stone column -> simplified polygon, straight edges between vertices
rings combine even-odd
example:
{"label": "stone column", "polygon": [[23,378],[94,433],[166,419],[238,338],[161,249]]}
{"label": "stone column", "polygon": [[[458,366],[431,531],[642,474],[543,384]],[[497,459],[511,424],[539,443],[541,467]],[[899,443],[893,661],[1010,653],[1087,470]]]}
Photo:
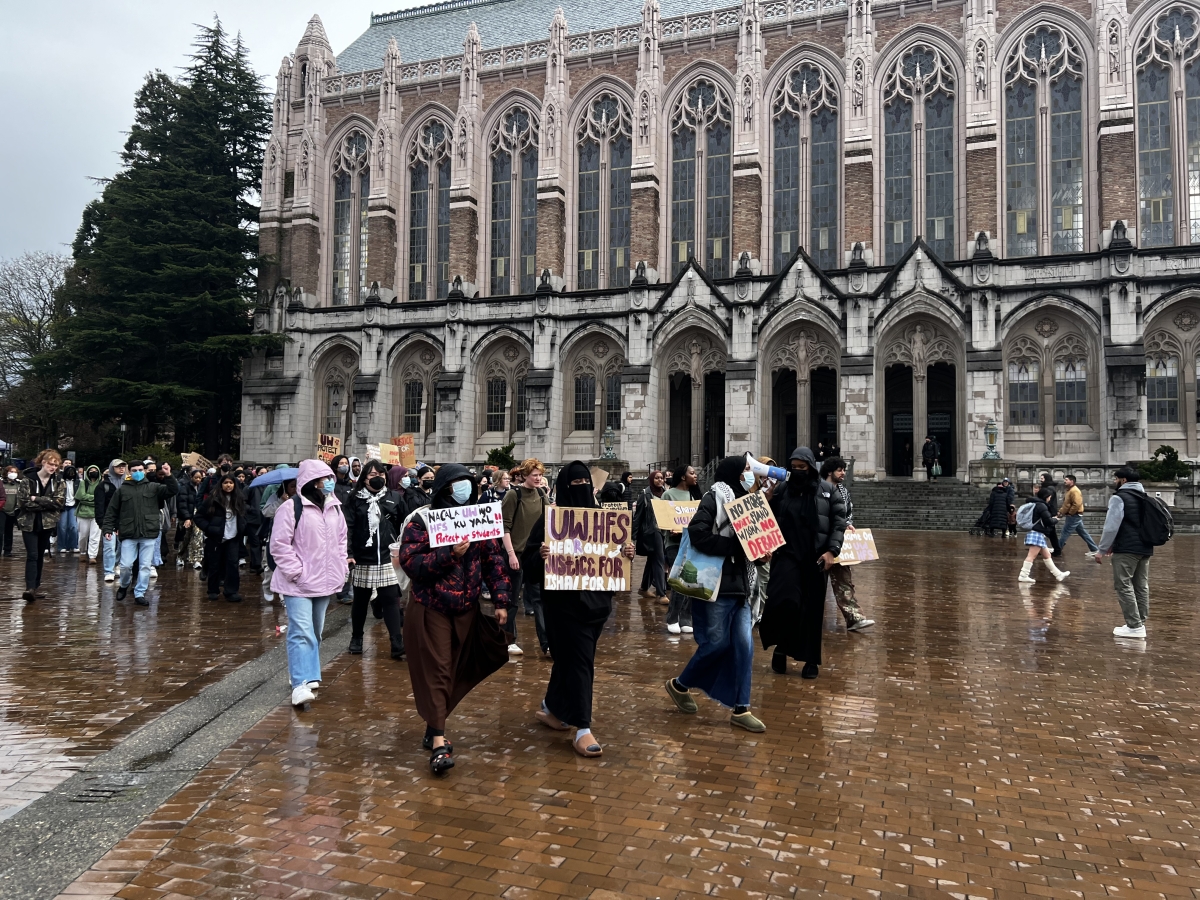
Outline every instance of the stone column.
{"label": "stone column", "polygon": [[1181,371],[1183,391],[1181,409],[1181,420],[1184,424],[1187,443],[1187,456],[1194,459],[1200,452],[1200,441],[1197,436],[1197,381],[1194,358],[1181,358]]}
{"label": "stone column", "polygon": [[697,375],[694,367],[691,382],[692,389],[691,420],[691,463],[698,471],[702,464],[704,427],[704,403],[705,395],[703,374]]}
{"label": "stone column", "polygon": [[912,389],[913,413],[913,480],[925,480],[926,476],[923,466],[922,451],[925,437],[928,432],[927,393],[927,368],[923,365],[913,367],[913,384]]}
{"label": "stone column", "polygon": [[1054,458],[1055,454],[1054,428],[1056,419],[1055,415],[1056,405],[1053,360],[1043,367],[1041,382],[1041,411],[1043,423],[1044,445],[1043,454],[1049,459]]}
{"label": "stone column", "polygon": [[805,366],[797,370],[796,377],[796,393],[797,427],[796,433],[797,447],[804,447],[809,446],[811,423],[811,399],[810,370]]}

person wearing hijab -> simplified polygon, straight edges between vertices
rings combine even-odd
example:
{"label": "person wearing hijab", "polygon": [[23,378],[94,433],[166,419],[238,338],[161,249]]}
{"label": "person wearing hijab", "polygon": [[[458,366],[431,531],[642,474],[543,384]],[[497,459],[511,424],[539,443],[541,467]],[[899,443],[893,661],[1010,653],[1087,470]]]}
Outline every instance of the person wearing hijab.
{"label": "person wearing hijab", "polygon": [[[603,751],[590,729],[593,704],[594,667],[596,648],[605,623],[612,612],[612,592],[583,590],[542,590],[542,599],[546,632],[553,660],[553,665],[544,701],[534,716],[550,729],[561,731],[575,729],[572,746],[580,756],[591,758],[601,756]],[[560,507],[598,508],[588,465],[577,459],[563,467],[558,474],[555,493],[556,505]],[[530,535],[529,544],[540,543],[540,569],[535,575],[544,581],[544,563],[549,555],[549,546],[545,541],[544,515]],[[621,552],[630,560],[634,555],[633,543],[626,542]],[[615,484],[613,492],[620,491],[620,484]]]}
{"label": "person wearing hijab", "polygon": [[[344,455],[338,454],[330,463],[330,467],[335,475],[335,485],[334,494],[341,505],[341,509],[349,527],[350,507],[350,499],[355,485],[350,475],[350,458]],[[346,583],[338,595],[338,600],[343,603],[351,602],[352,583],[348,577]]]}
{"label": "person wearing hijab", "polygon": [[[399,557],[400,565],[411,580],[411,598],[404,619],[404,638],[412,690],[418,713],[427,725],[422,747],[431,751],[430,768],[438,776],[453,767],[452,746],[445,738],[445,720],[461,700],[489,674],[460,665],[464,644],[480,612],[479,601],[486,583],[496,608],[496,621],[502,626],[510,613],[511,591],[504,550],[498,538],[432,548],[424,516],[418,513],[404,526]],[[439,469],[431,486],[431,510],[470,505],[475,501],[475,480],[467,468],[457,464],[446,464]]]}
{"label": "person wearing hijab", "polygon": [[666,691],[680,711],[693,715],[698,708],[691,690],[697,688],[722,705],[732,707],[731,724],[756,733],[764,732],[766,727],[749,709],[753,658],[751,605],[756,587],[756,568],[748,559],[725,510],[725,505],[746,495],[755,482],[744,456],[730,456],[721,460],[716,469],[713,486],[703,497],[687,529],[689,541],[699,552],[723,559],[719,591],[714,600],[692,602],[692,613],[696,651],[680,675],[667,681]]}
{"label": "person wearing hijab", "polygon": [[377,618],[383,618],[389,632],[392,659],[402,659],[404,655],[403,619],[399,604],[399,586],[395,568],[391,565],[390,545],[398,539],[400,526],[405,516],[403,500],[399,494],[386,488],[385,466],[380,461],[372,459],[361,467],[359,479],[351,496],[349,523],[350,556],[355,562],[350,576],[353,585],[352,632],[348,652],[353,655],[362,655],[365,620],[372,590],[376,592],[374,611]]}
{"label": "person wearing hijab", "polygon": [[632,526],[637,554],[646,558],[640,589],[641,596],[645,599],[652,599],[656,596],[664,603],[669,603],[669,593],[666,581],[665,560],[665,549],[653,509],[652,499],[663,499],[665,491],[664,473],[656,470],[650,473],[650,483],[642,495],[635,509]]}
{"label": "person wearing hijab", "polygon": [[350,456],[348,459],[350,469],[349,474],[350,481],[357,482],[361,474],[362,466],[362,462],[360,458],[356,456]]}
{"label": "person wearing hijab", "polygon": [[[666,625],[668,634],[693,633],[691,609],[691,598],[671,589],[666,619]],[[669,501],[692,501],[691,488],[697,481],[694,468],[687,464],[673,473],[669,486],[662,498]],[[669,572],[674,564],[683,535],[672,531],[662,531],[665,553],[665,569]]]}
{"label": "person wearing hijab", "polygon": [[771,667],[776,673],[785,674],[788,656],[805,662],[801,675],[805,678],[817,678],[820,659],[828,572],[840,552],[847,521],[845,501],[830,483],[819,478],[817,461],[809,447],[799,447],[790,456],[788,481],[773,490],[770,504],[786,544],[772,555],[767,598],[759,626],[760,638],[765,649],[775,646]]}

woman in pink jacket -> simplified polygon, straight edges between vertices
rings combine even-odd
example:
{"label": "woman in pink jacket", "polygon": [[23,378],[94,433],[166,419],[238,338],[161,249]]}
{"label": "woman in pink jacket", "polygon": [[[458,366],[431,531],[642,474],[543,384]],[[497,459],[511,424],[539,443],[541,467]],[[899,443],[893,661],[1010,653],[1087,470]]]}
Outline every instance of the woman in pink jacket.
{"label": "woman in pink jacket", "polygon": [[325,463],[312,459],[300,461],[296,496],[277,510],[270,541],[270,551],[276,565],[270,588],[283,597],[288,616],[288,628],[286,642],[293,705],[300,706],[313,700],[321,678],[319,650],[326,609],[331,599],[345,584],[349,569],[347,551],[347,524],[334,490],[336,480],[333,472]]}

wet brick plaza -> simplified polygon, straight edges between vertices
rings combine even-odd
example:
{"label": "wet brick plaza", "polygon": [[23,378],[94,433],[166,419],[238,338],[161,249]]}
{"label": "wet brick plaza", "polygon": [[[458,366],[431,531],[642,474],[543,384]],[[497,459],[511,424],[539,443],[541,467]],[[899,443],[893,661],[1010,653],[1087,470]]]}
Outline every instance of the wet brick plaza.
{"label": "wet brick plaza", "polygon": [[[696,717],[676,713],[661,686],[691,655],[691,638],[666,635],[663,604],[622,597],[600,643],[594,729],[605,755],[586,761],[533,719],[551,664],[537,657],[531,618],[519,617],[526,657],[510,664],[466,700],[447,725],[458,766],[441,781],[430,776],[404,664],[390,660],[383,625],[370,619],[364,656],[336,655],[310,712],[293,712],[282,690],[264,717],[229,741],[187,782],[66,887],[62,897],[148,898],[619,897],[1200,897],[1200,612],[1200,539],[1183,535],[1159,551],[1152,565],[1149,641],[1119,641],[1110,632],[1120,621],[1109,568],[1085,559],[1077,538],[1067,545],[1070,580],[1057,586],[1039,564],[1036,585],[1017,587],[1021,542],[943,533],[878,532],[882,561],[855,568],[859,599],[878,625],[868,633],[848,635],[827,606],[825,662],[816,681],[771,673],[769,654],[757,649],[752,705],[769,729],[757,736],[729,727],[728,712],[703,699]],[[163,566],[148,610],[117,602],[94,568],[63,557],[47,565],[46,599],[28,607],[20,601],[22,558],[0,560],[0,817],[0,839],[51,798],[42,795],[173,708],[279,646],[283,607],[262,603],[253,577],[244,581],[245,604],[207,603],[194,573]],[[347,628],[328,637],[330,649],[344,650]]]}

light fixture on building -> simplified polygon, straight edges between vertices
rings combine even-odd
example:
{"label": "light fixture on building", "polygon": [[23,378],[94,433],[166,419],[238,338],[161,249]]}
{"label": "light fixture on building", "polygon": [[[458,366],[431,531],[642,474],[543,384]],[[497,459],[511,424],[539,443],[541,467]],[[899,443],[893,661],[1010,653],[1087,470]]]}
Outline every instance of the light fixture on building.
{"label": "light fixture on building", "polygon": [[986,449],[982,458],[985,460],[997,460],[1001,459],[1000,455],[996,449],[999,429],[994,419],[989,419],[984,430],[986,442]]}
{"label": "light fixture on building", "polygon": [[615,459],[616,457],[614,446],[615,440],[615,433],[613,428],[609,425],[605,429],[603,433],[603,442],[604,446],[603,459]]}

